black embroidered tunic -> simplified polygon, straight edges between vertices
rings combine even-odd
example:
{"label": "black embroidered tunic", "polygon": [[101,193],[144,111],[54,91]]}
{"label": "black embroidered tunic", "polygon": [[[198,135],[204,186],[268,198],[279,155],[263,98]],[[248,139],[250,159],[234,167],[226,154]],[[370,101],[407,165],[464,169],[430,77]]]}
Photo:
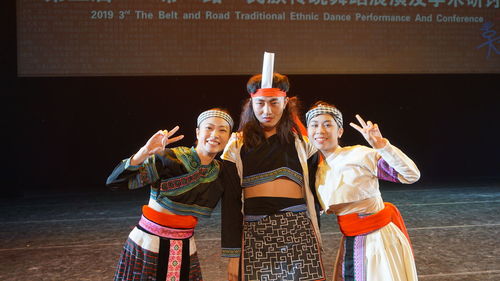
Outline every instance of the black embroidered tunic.
{"label": "black embroidered tunic", "polygon": [[[240,239],[242,215],[238,206],[241,206],[241,191],[233,189],[225,189],[224,186],[235,186],[227,171],[228,167],[217,160],[212,161],[209,165],[202,165],[195,148],[177,147],[171,149],[167,149],[160,155],[152,155],[140,165],[134,166],[130,165],[130,158],[123,160],[114,170],[107,180],[107,185],[114,188],[119,187],[125,187],[132,189],[148,186],[152,189],[149,196],[166,209],[177,215],[189,215],[197,217],[209,217],[219,201],[222,197],[223,229],[221,243],[223,248],[238,248],[241,243]],[[222,255],[230,257],[232,255]]]}

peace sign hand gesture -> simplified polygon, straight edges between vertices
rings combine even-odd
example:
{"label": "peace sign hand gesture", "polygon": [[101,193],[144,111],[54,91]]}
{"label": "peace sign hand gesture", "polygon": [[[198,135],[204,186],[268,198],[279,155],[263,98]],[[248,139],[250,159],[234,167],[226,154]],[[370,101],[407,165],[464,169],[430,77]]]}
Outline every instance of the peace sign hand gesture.
{"label": "peace sign hand gesture", "polygon": [[388,143],[387,139],[383,138],[383,137],[379,129],[377,124],[374,124],[370,121],[365,122],[359,115],[356,115],[356,117],[359,122],[361,126],[361,127],[356,124],[350,122],[350,126],[357,130],[357,131],[361,133],[366,140],[372,147],[376,149],[382,148]]}
{"label": "peace sign hand gesture", "polygon": [[130,165],[136,165],[140,164],[146,160],[150,156],[154,154],[161,154],[165,149],[166,145],[176,142],[182,139],[185,135],[181,135],[171,138],[169,138],[178,131],[179,127],[178,125],[169,131],[165,130],[160,130],[152,136],[142,148],[135,154],[131,160]]}
{"label": "peace sign hand gesture", "polygon": [[144,147],[149,156],[153,154],[159,154],[163,152],[167,144],[173,143],[177,141],[178,141],[184,137],[183,135],[180,135],[170,139],[169,138],[178,131],[179,127],[180,126],[175,127],[169,131],[165,130],[160,130],[151,137],[148,141]]}

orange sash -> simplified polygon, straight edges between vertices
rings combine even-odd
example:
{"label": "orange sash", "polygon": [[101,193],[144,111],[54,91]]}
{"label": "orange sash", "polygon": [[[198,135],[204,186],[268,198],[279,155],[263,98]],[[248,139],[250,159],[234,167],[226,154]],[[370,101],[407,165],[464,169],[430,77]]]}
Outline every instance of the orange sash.
{"label": "orange sash", "polygon": [[339,216],[337,216],[341,232],[346,236],[355,236],[370,233],[383,227],[392,222],[401,230],[408,240],[411,246],[410,239],[402,217],[396,206],[388,202],[384,202],[385,208],[377,213],[365,216],[360,216],[356,213]]}
{"label": "orange sash", "polygon": [[144,216],[148,219],[160,225],[175,228],[195,228],[197,222],[197,218],[193,216],[189,216],[170,214],[159,212],[146,205],[144,205],[142,209]]}

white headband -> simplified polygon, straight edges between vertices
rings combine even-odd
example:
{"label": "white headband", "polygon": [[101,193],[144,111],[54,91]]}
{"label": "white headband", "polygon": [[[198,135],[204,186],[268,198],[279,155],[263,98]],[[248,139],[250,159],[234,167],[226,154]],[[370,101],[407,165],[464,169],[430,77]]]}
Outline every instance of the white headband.
{"label": "white headband", "polygon": [[225,112],[218,110],[208,110],[203,112],[198,116],[197,121],[197,127],[201,126],[200,125],[205,119],[213,117],[218,117],[223,119],[229,124],[231,131],[232,129],[234,124],[233,120],[230,115]]}
{"label": "white headband", "polygon": [[333,117],[339,128],[343,128],[343,120],[341,112],[336,108],[331,106],[321,104],[316,107],[310,110],[306,113],[306,124],[309,125],[310,121],[315,117],[322,114],[329,114]]}

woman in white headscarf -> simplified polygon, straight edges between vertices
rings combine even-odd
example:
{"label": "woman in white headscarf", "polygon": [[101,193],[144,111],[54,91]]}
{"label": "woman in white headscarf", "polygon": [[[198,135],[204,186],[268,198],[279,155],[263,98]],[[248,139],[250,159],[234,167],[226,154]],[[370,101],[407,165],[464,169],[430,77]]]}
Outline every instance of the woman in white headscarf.
{"label": "woman in white headscarf", "polygon": [[378,179],[408,184],[416,182],[420,178],[420,173],[414,162],[382,136],[377,124],[370,121],[365,122],[359,115],[356,116],[360,124],[349,124],[364,136],[372,148],[360,145],[341,147],[338,142],[343,133],[343,120],[341,112],[335,107],[325,102],[317,102],[306,114],[309,139],[321,153],[323,158],[318,167],[315,184],[317,193],[323,210],[327,213],[337,215],[340,230],[343,234],[334,270],[334,281],[417,281],[417,273],[409,237],[400,213],[394,205],[383,201],[379,189]]}
{"label": "woman in white headscarf", "polygon": [[[231,196],[223,187],[228,183],[217,179],[224,179],[224,165],[214,158],[225,146],[229,139],[234,122],[226,111],[216,108],[202,112],[198,117],[196,131],[197,143],[195,148],[182,147],[166,148],[164,147],[179,140],[184,136],[173,137],[179,127],[176,127],[170,131],[157,131],[135,155],[122,161],[108,178],[107,185],[111,187],[127,187],[131,189],[149,186],[151,190],[149,203],[142,208],[143,213],[139,222],[129,235],[123,250],[115,275],[115,280],[166,280],[187,281],[202,280],[202,276],[194,239],[194,230],[199,217],[209,217],[222,196],[222,202],[234,202],[235,196]],[[228,242],[223,234],[222,245],[231,248],[240,243],[239,237]],[[225,215],[227,224],[241,223],[241,217],[233,216],[236,222],[229,221]],[[236,213],[240,210],[225,208],[225,212]]]}

